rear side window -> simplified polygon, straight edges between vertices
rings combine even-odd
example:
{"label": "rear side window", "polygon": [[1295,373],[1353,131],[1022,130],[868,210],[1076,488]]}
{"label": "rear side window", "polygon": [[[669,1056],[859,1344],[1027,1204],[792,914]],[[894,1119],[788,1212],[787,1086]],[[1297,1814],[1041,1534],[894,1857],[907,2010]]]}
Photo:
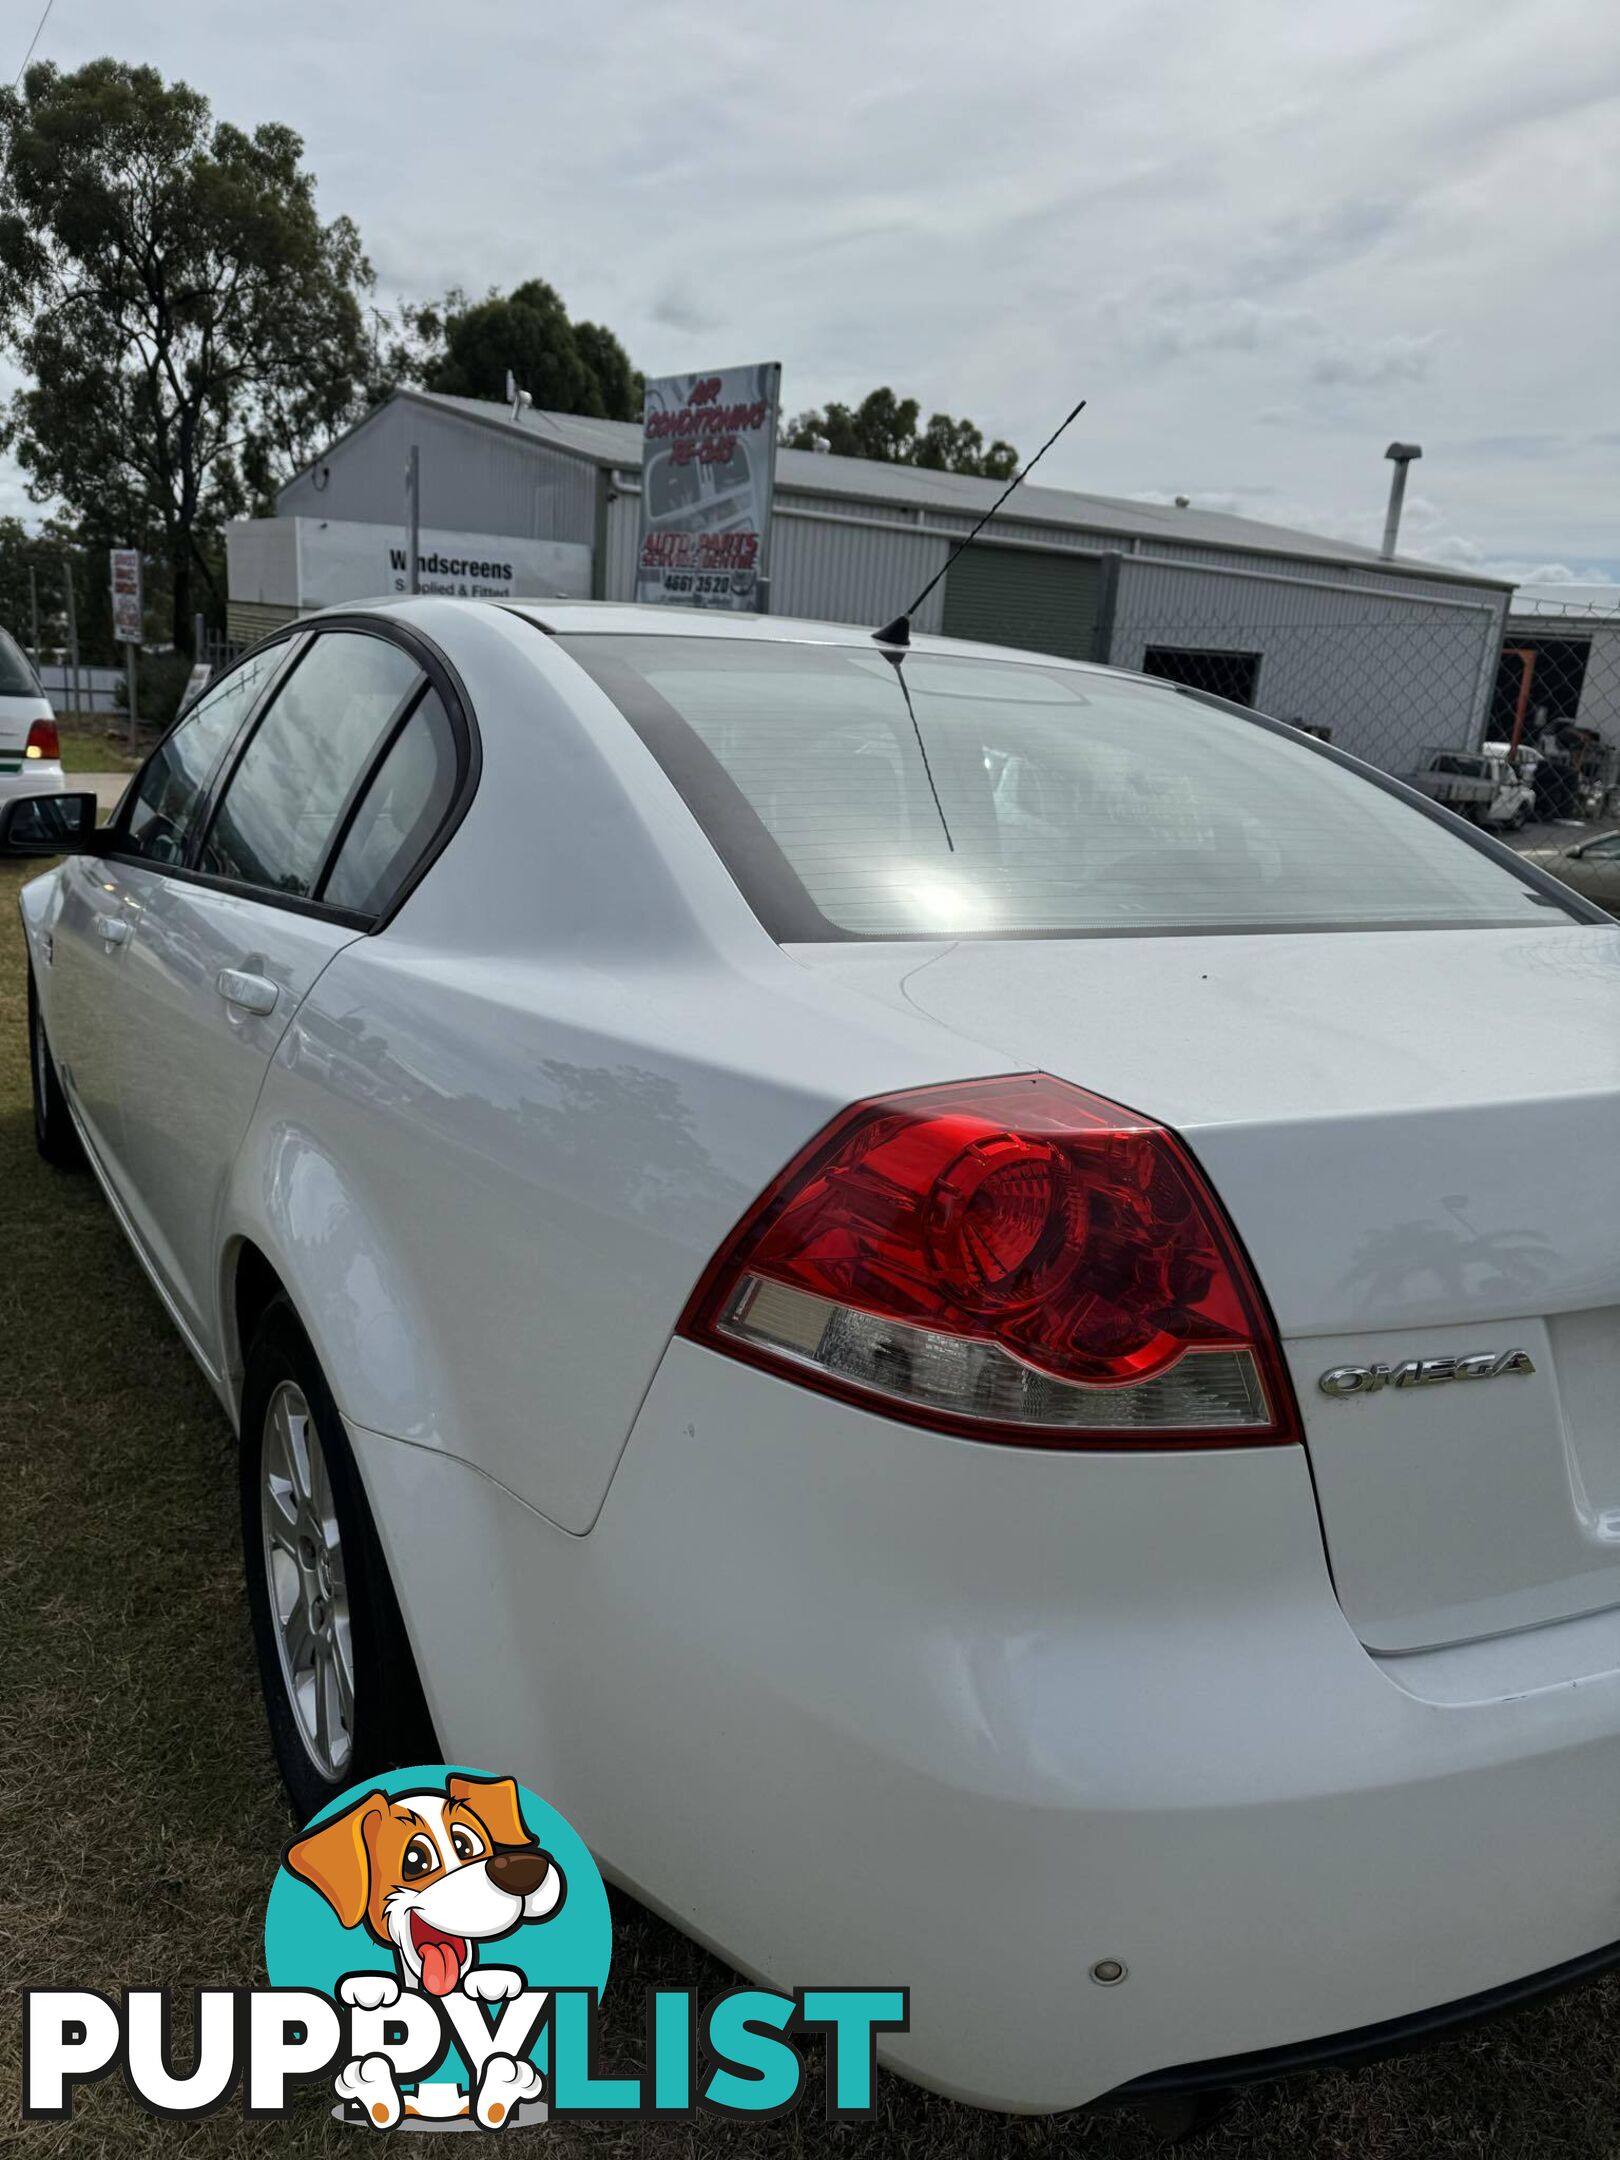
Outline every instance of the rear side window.
{"label": "rear side window", "polygon": [[447,713],[437,692],[430,690],[416,706],[367,787],[326,878],[320,897],[330,904],[368,915],[385,913],[410,876],[446,814],[454,794],[457,774],[456,744]]}
{"label": "rear side window", "polygon": [[217,763],[272,674],[286,656],[280,644],[253,655],[210,689],[150,757],[131,796],[119,850],[161,865],[181,862],[191,830],[206,800],[207,787]]}
{"label": "rear side window", "polygon": [[581,635],[558,640],[619,705],[680,790],[765,926],[782,939],[1453,925],[1545,921],[1547,902],[1512,872],[1427,815],[1299,740],[1149,681],[1050,665],[911,652],[896,666],[875,649],[739,639]]}
{"label": "rear side window", "polygon": [[37,677],[28,659],[9,634],[0,629],[0,696],[38,698],[43,694]]}
{"label": "rear side window", "polygon": [[312,894],[327,848],[375,751],[424,679],[414,660],[399,647],[374,635],[333,631],[316,638],[259,723],[223,792],[198,865],[203,872],[303,899]]}

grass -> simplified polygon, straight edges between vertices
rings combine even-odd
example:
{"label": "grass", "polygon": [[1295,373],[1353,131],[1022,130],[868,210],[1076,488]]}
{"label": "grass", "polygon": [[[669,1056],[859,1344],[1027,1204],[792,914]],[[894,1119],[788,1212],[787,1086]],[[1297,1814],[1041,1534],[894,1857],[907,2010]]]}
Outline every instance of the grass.
{"label": "grass", "polygon": [[[0,2144],[23,2160],[340,2154],[364,2150],[312,2092],[289,2123],[246,2122],[236,2106],[196,2126],[147,2117],[112,2077],[84,2091],[68,2124],[18,2124],[22,1985],[246,1984],[261,1978],[261,1916],[280,1848],[291,1827],[265,1740],[242,1591],[230,1429],[163,1316],[90,1178],[51,1173],[33,1152],[25,1050],[23,957],[15,903],[19,872],[0,866],[0,1373]],[[1435,2156],[1593,2160],[1620,2152],[1619,1991],[1608,1981],[1432,2051],[1354,2075],[1325,2076],[1245,2097],[1229,2119],[1188,2148],[1213,2160],[1435,2160]],[[829,2129],[809,2102],[779,2124],[573,2126],[540,2134],[558,2156],[839,2160],[1053,2160],[1076,2151],[1103,2160],[1136,2160],[1158,2149],[1154,2134],[1132,2115],[1011,2121],[952,2106],[885,2078],[876,2123]],[[719,1989],[731,1976],[667,1927],[619,1899],[616,1962],[605,2005],[605,2068],[631,2070],[640,2060],[639,2002],[650,1983]]]}
{"label": "grass", "polygon": [[133,757],[126,751],[127,724],[120,715],[80,715],[57,718],[63,767],[69,774],[135,771],[150,742],[143,732],[141,753]]}

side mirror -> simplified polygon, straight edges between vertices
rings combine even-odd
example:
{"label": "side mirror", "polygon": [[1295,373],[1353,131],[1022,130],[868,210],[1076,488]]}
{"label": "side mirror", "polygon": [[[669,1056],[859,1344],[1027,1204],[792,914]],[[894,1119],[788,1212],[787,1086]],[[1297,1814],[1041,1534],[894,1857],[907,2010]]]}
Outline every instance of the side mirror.
{"label": "side mirror", "polygon": [[94,852],[97,835],[97,799],[93,792],[62,792],[19,797],[0,803],[0,858],[49,858],[69,854]]}

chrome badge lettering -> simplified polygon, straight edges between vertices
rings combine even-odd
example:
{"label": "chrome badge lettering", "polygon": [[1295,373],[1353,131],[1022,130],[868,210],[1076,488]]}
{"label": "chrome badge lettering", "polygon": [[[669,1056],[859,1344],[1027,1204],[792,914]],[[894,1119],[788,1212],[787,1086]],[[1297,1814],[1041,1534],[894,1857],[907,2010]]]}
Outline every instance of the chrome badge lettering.
{"label": "chrome badge lettering", "polygon": [[1513,1375],[1530,1375],[1536,1370],[1531,1357],[1522,1348],[1500,1352],[1480,1352],[1458,1357],[1413,1358],[1395,1365],[1339,1366],[1322,1373],[1318,1388],[1331,1398],[1376,1393],[1387,1387],[1407,1388]]}

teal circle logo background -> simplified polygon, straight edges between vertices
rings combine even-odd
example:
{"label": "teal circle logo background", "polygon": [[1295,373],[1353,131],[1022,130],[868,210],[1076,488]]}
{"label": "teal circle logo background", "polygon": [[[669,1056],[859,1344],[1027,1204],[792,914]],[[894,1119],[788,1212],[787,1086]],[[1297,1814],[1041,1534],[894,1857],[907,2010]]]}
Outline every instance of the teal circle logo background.
{"label": "teal circle logo background", "polygon": [[[523,1823],[561,1868],[567,1888],[561,1908],[547,1920],[522,1923],[509,1934],[480,1944],[477,1963],[520,1970],[534,1989],[605,1989],[611,1961],[612,1925],[606,1890],[587,1847],[564,1817],[521,1783],[518,1787]],[[321,1894],[282,1866],[278,1869],[268,1902],[264,1936],[267,1974],[273,1987],[303,1987],[334,1996],[339,1979],[348,1972],[399,1974],[392,1947],[376,1941],[363,1924],[346,1930]],[[462,1765],[420,1765],[385,1773],[350,1787],[312,1818],[305,1831],[341,1814],[375,1790],[392,1798],[415,1792],[439,1793],[453,1774],[488,1779],[493,1773]]]}

